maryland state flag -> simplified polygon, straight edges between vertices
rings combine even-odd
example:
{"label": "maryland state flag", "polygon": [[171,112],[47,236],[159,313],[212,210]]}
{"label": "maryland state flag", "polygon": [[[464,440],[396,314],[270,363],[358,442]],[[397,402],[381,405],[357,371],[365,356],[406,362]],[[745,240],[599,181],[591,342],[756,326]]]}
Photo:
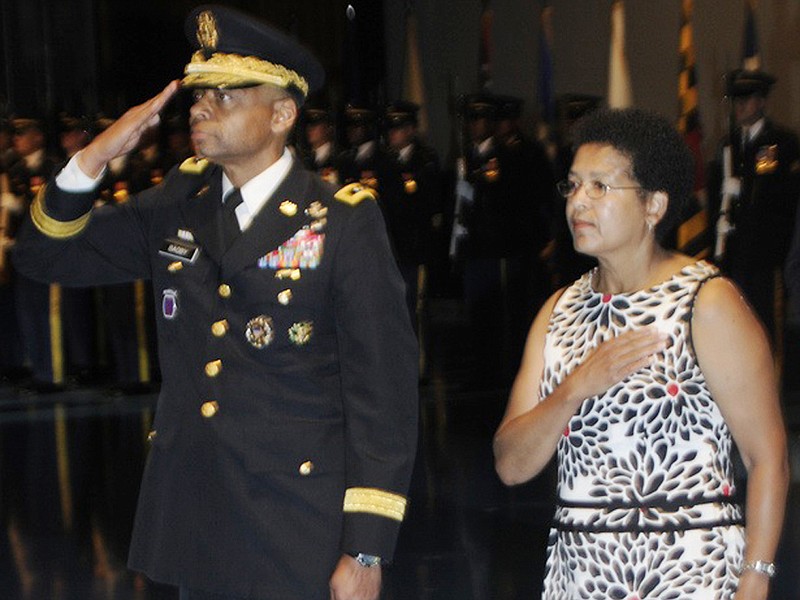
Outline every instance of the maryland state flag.
{"label": "maryland state flag", "polygon": [[678,127],[693,155],[695,163],[695,177],[694,196],[678,228],[676,246],[679,251],[699,259],[708,256],[710,247],[710,232],[708,226],[708,216],[706,205],[704,163],[702,153],[702,134],[697,103],[697,86],[695,68],[695,54],[691,22],[693,7],[693,0],[682,0],[681,24],[679,45],[680,63],[679,86],[678,94],[679,102],[679,118]]}

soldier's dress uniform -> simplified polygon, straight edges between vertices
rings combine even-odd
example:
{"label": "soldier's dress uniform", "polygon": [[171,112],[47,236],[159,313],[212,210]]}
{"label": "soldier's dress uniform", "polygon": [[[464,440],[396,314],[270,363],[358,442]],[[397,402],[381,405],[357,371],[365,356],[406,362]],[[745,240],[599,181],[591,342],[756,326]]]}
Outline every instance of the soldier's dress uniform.
{"label": "soldier's dress uniform", "polygon": [[[386,215],[388,231],[395,255],[406,285],[406,299],[412,320],[416,321],[419,290],[419,267],[427,264],[431,254],[434,215],[442,213],[442,183],[438,157],[434,149],[415,138],[409,145],[397,152],[389,153],[391,158],[389,175],[393,182],[385,187],[380,199]],[[387,128],[400,127],[408,123],[416,124],[417,105],[406,102],[395,102],[386,108]]]}
{"label": "soldier's dress uniform", "polygon": [[[337,161],[339,153],[335,143],[335,139],[330,139],[318,148],[311,148],[305,143],[301,154],[303,162],[308,169],[316,173],[325,181],[338,187],[342,182],[339,176]],[[300,128],[323,125],[332,129],[333,116],[327,104],[319,100],[315,102],[307,102],[302,108]]]}
{"label": "soldier's dress uniform", "polygon": [[[763,125],[754,138],[744,141],[741,128],[737,128],[732,135],[733,175],[741,180],[741,192],[733,201],[727,217],[735,228],[728,236],[722,268],[740,287],[773,338],[776,333],[776,274],[782,269],[790,244],[797,205],[800,195],[800,143],[794,133],[764,118]],[[750,72],[734,72],[729,83],[729,96],[742,96],[762,90],[765,95],[774,79],[758,72],[750,79]],[[722,183],[722,152],[721,148],[709,171],[709,201],[711,209],[712,223],[717,223]],[[727,137],[722,146],[731,142]]]}
{"label": "soldier's dress uniform", "polygon": [[[241,598],[313,600],[329,598],[328,580],[343,552],[359,552],[391,559],[406,504],[406,494],[414,458],[417,411],[416,344],[403,302],[402,287],[377,204],[357,189],[344,189],[334,200],[333,189],[295,162],[248,227],[223,250],[222,169],[190,161],[169,173],[163,182],[116,207],[91,210],[94,193],[67,193],[52,182],[36,200],[15,252],[17,268],[36,278],[89,285],[152,277],[163,379],[134,528],[129,565],[153,579],[195,590]],[[216,22],[221,50],[237,31],[271,48],[277,44],[292,50],[281,57],[290,70],[304,66],[290,63],[297,43],[230,9],[199,7],[189,18]]]}
{"label": "soldier's dress uniform", "polygon": [[[43,391],[63,385],[66,377],[67,364],[64,349],[60,286],[36,281],[20,273],[16,273],[14,283],[15,304],[17,313],[17,320],[26,359],[29,363],[34,387]],[[21,200],[27,209],[35,195],[55,170],[56,160],[42,149],[39,161],[21,158],[9,168],[8,174],[11,185],[11,192]],[[29,127],[44,127],[34,119],[20,119],[14,121],[15,129],[22,131]]]}
{"label": "soldier's dress uniform", "polygon": [[[101,291],[106,344],[113,372],[112,389],[125,393],[146,391],[157,378],[152,289],[150,281],[140,280],[104,286]],[[120,163],[110,165],[100,186],[98,200],[101,204],[116,206],[126,203],[133,194],[152,185],[150,177],[157,177],[159,183],[163,178],[163,172],[159,175],[145,164],[146,174],[137,173],[135,166],[143,166],[143,162],[132,161],[126,155]],[[143,186],[136,189],[136,185]]]}

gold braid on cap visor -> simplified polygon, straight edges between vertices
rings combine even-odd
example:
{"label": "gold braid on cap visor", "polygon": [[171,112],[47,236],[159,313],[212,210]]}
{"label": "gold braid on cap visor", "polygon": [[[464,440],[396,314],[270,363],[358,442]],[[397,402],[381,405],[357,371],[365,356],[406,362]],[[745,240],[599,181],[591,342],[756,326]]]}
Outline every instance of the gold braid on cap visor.
{"label": "gold braid on cap visor", "polygon": [[183,84],[187,86],[227,88],[267,83],[286,88],[293,86],[302,92],[305,97],[308,93],[308,82],[296,72],[283,66],[251,56],[243,56],[235,54],[215,53],[207,60],[202,51],[194,52],[190,63],[185,66]]}

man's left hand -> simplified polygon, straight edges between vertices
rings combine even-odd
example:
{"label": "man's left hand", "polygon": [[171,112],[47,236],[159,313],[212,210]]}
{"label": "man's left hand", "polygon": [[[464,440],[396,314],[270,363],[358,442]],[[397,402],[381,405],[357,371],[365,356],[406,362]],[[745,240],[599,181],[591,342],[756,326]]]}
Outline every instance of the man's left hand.
{"label": "man's left hand", "polygon": [[351,556],[343,554],[330,580],[330,600],[377,600],[380,594],[382,577],[382,570],[381,566],[368,567],[362,566]]}

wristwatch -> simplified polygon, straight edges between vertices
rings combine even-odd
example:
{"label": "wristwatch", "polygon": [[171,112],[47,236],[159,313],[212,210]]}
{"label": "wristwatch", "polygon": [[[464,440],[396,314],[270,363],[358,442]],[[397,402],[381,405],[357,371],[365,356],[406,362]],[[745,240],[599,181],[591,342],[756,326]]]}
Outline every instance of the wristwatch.
{"label": "wristwatch", "polygon": [[774,577],[776,570],[775,563],[758,560],[749,562],[743,564],[740,574],[749,570],[764,574],[765,575],[770,578]]}
{"label": "wristwatch", "polygon": [[381,565],[382,561],[381,557],[362,553],[352,553],[350,554],[361,566],[369,568]]}

